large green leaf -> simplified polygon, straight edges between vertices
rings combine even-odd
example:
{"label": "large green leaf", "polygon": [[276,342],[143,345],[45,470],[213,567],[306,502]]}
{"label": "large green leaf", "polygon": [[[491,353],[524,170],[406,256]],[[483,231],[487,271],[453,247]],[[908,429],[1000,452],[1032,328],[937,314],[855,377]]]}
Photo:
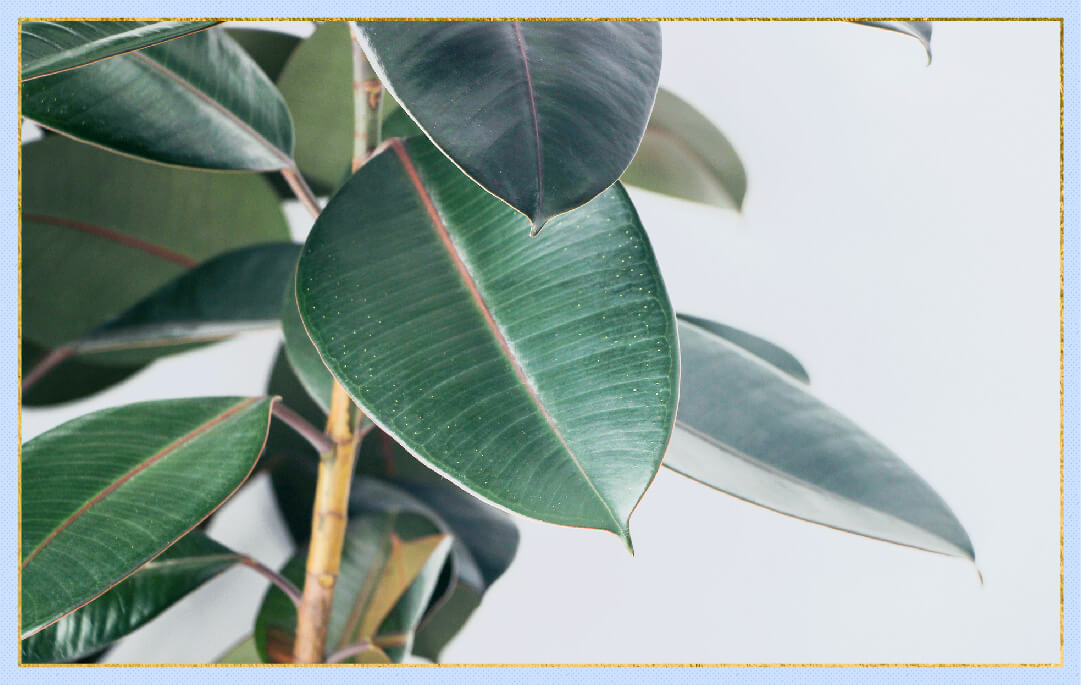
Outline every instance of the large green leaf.
{"label": "large green leaf", "polygon": [[974,558],[973,546],[955,515],[931,487],[893,453],[838,412],[822,403],[784,373],[705,328],[682,320],[679,330],[684,372],[675,434],[664,465],[717,489],[781,513],[853,533],[934,552]]}
{"label": "large green leaf", "polygon": [[685,314],[677,314],[678,319],[694,325],[737,345],[803,383],[809,383],[810,379],[806,370],[803,366],[793,355],[782,348],[764,339],[736,328],[707,319]]}
{"label": "large green leaf", "polygon": [[148,622],[192,591],[239,561],[242,557],[195,530],[182,538],[160,555],[94,601],[21,642],[22,661],[33,663],[59,663],[80,658],[110,644]]}
{"label": "large green leaf", "polygon": [[[327,654],[367,640],[374,643],[393,660],[400,662],[410,650],[413,632],[433,591],[450,546],[450,539],[428,519],[416,513],[391,511],[352,518],[348,524],[327,634]],[[268,591],[257,618],[254,635],[260,655],[269,662],[290,663],[296,624],[296,613],[293,604],[279,589],[271,587]],[[281,571],[282,575],[295,583],[304,582],[306,554],[302,552],[292,558]]]}
{"label": "large green leaf", "polygon": [[900,33],[916,38],[924,47],[929,64],[932,57],[930,41],[932,36],[932,22],[928,21],[864,21],[853,22],[868,26],[875,27]]}
{"label": "large green leaf", "polygon": [[226,28],[228,35],[246,51],[265,73],[269,79],[276,82],[289,57],[303,39],[291,34],[260,29],[246,28]]}
{"label": "large green leaf", "polygon": [[289,111],[272,83],[246,52],[221,29],[212,29],[74,69],[22,83],[22,115],[50,129],[118,151],[162,163],[211,169],[272,170],[292,167],[293,134]]}
{"label": "large green leaf", "polygon": [[27,80],[78,67],[177,38],[211,27],[222,22],[214,21],[24,21],[20,23],[21,79]]}
{"label": "large green leaf", "polygon": [[628,518],[653,477],[669,439],[675,411],[679,366],[674,318],[648,239],[623,188],[617,185],[580,210],[558,219],[544,240],[528,240],[520,229],[527,221],[469,181],[427,142],[419,138],[404,142],[396,139],[364,165],[329,203],[313,228],[297,266],[297,299],[304,325],[325,363],[367,415],[425,463],[481,497],[526,516],[550,522],[613,531],[629,543]]}
{"label": "large green leaf", "polygon": [[728,209],[740,210],[748,182],[743,166],[734,148],[719,130],[694,107],[663,88],[658,91],[656,102],[640,147],[631,165],[621,178],[624,183],[680,198]]}
{"label": "large green leaf", "polygon": [[628,167],[642,138],[657,89],[661,54],[660,31],[656,22],[458,21],[363,21],[358,23],[371,63],[395,98],[441,149],[473,179],[531,219],[534,234],[551,218],[584,204],[613,184]]}
{"label": "large green leaf", "polygon": [[308,336],[298,310],[294,281],[294,289],[286,291],[282,307],[281,320],[284,342],[284,349],[288,362],[307,394],[308,398],[315,402],[324,414],[328,411],[334,380]]}
{"label": "large green leaf", "polygon": [[114,363],[135,364],[150,361],[177,348],[201,342],[219,340],[240,332],[278,326],[281,312],[281,298],[292,281],[300,246],[293,243],[271,243],[236,249],[214,257],[163,286],[135,305],[78,341],[74,346],[80,355],[104,356]]}
{"label": "large green leaf", "polygon": [[25,639],[107,591],[191,530],[235,491],[252,470],[265,441],[272,399],[231,397],[146,402],[103,410],[72,420],[25,443],[21,457],[21,631]]}
{"label": "large green leaf", "polygon": [[[127,379],[142,369],[142,365],[118,365],[104,364],[70,357],[51,369],[21,395],[22,407],[38,407],[73,401],[93,394]],[[50,351],[28,339],[23,339],[21,345],[21,378],[25,381],[30,373],[43,361]]]}

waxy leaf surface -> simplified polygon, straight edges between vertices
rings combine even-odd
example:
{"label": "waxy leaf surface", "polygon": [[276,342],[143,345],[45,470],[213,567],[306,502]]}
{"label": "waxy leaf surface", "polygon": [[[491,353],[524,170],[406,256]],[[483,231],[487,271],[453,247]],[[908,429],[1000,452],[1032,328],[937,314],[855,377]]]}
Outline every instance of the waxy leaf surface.
{"label": "waxy leaf surface", "polygon": [[92,602],[23,641],[21,645],[23,661],[31,663],[58,663],[80,658],[108,645],[145,624],[198,587],[230,567],[239,560],[240,556],[197,531],[192,531],[122,582]]}
{"label": "waxy leaf surface", "polygon": [[535,233],[551,218],[586,203],[613,184],[628,167],[641,140],[657,90],[661,56],[660,30],[656,22],[462,21],[357,21],[370,61],[388,89],[432,140],[475,181],[529,218]]}
{"label": "waxy leaf surface", "polygon": [[80,67],[130,51],[137,50],[206,29],[222,22],[214,21],[25,21],[20,23],[21,53],[21,80],[27,80],[66,70]]}
{"label": "waxy leaf surface", "polygon": [[524,234],[525,219],[472,183],[424,139],[394,140],[359,170],[325,208],[303,249],[297,272],[297,300],[304,325],[327,366],[369,417],[428,465],[483,498],[518,513],[553,523],[610,530],[629,542],[628,523],[631,512],[653,478],[669,439],[676,406],[679,363],[674,317],[648,239],[622,186],[615,186],[587,206],[552,222],[549,234],[532,240]]}
{"label": "waxy leaf surface", "polygon": [[220,29],[212,29],[74,69],[22,83],[22,116],[55,131],[123,153],[167,164],[222,170],[275,170],[292,167],[293,131],[288,109],[271,81],[239,45]]}
{"label": "waxy leaf surface", "polygon": [[680,337],[684,372],[676,432],[664,463],[668,467],[712,487],[773,510],[830,527],[915,548],[974,559],[974,551],[968,535],[942,498],[894,453],[779,370],[705,328],[681,320]]}
{"label": "waxy leaf surface", "polygon": [[99,411],[68,422],[29,441],[22,447],[21,474],[21,636],[29,636],[104,593],[182,537],[213,511],[244,482],[262,451],[270,418],[271,398],[186,398],[182,399],[140,403]]}

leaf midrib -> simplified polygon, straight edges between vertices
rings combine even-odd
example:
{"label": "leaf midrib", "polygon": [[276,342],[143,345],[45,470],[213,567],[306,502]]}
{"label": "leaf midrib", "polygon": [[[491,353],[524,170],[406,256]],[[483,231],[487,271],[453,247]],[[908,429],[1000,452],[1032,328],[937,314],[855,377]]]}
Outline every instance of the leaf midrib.
{"label": "leaf midrib", "polygon": [[99,238],[135,249],[186,268],[192,268],[198,265],[198,261],[171,249],[121,232],[107,227],[80,221],[50,215],[33,213],[22,213],[23,221],[44,224],[79,231],[85,234]]}

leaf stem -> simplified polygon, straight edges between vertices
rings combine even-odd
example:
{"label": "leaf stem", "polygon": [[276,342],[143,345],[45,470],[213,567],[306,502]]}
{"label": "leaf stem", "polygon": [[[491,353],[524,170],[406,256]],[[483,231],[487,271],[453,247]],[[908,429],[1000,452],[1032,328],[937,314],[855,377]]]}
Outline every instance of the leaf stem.
{"label": "leaf stem", "polygon": [[331,664],[341,663],[347,659],[351,658],[370,650],[374,646],[370,641],[364,640],[337,650],[326,657],[326,663]]}
{"label": "leaf stem", "polygon": [[296,167],[283,168],[280,172],[290,187],[296,197],[314,218],[318,218],[321,210],[319,203],[314,193]]}
{"label": "leaf stem", "polygon": [[323,454],[333,450],[335,446],[334,442],[325,434],[300,415],[280,401],[273,403],[272,414],[309,442],[315,448],[318,453]]}
{"label": "leaf stem", "polygon": [[301,599],[301,594],[298,588],[290,581],[279,573],[274,571],[257,560],[244,554],[238,555],[238,563],[251,569],[268,579],[285,594],[288,596],[295,606],[299,606]]}

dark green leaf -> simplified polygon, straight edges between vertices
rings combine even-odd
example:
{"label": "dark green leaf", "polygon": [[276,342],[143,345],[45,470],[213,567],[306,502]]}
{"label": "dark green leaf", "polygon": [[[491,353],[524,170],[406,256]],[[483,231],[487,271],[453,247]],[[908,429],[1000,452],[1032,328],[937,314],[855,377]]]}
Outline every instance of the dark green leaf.
{"label": "dark green leaf", "polygon": [[816,399],[801,385],[763,361],[705,329],[684,321],[679,328],[684,370],[676,432],[664,462],[668,467],[717,489],[781,513],[861,535],[934,552],[975,558],[971,542],[955,515],[931,487],[894,454],[839,413]]}
{"label": "dark green leaf", "polygon": [[222,22],[211,21],[20,21],[21,79],[25,80],[79,67],[124,53],[141,49],[206,29]]}
{"label": "dark green leaf", "polygon": [[325,414],[328,411],[334,380],[308,336],[298,310],[295,288],[286,292],[282,305],[281,318],[285,352],[291,366],[309,398],[315,402]]}
{"label": "dark green leaf", "polygon": [[289,240],[289,230],[275,194],[262,177],[244,174],[212,174],[145,163],[55,136],[22,147],[22,336],[46,347],[57,347],[77,340],[200,262],[224,251],[255,243]]}
{"label": "dark green leaf", "polygon": [[740,209],[746,192],[747,180],[743,165],[731,144],[709,120],[688,103],[662,88],[657,92],[657,99],[644,137],[632,164],[623,175],[622,182],[652,191],[728,209]]}
{"label": "dark green leaf", "polygon": [[534,234],[549,219],[582,205],[612,185],[628,167],[643,136],[656,93],[661,61],[660,29],[655,22],[459,21],[363,21],[358,23],[371,63],[395,98],[442,150],[473,179],[531,219]]}
{"label": "dark green leaf", "polygon": [[148,622],[192,591],[238,561],[239,556],[195,530],[182,538],[156,558],[94,601],[21,642],[22,661],[32,663],[56,663],[74,660],[110,644]]}
{"label": "dark green leaf", "polygon": [[[142,365],[120,366],[100,364],[76,358],[70,358],[56,366],[21,395],[22,407],[37,407],[73,401],[93,394],[129,378],[141,369]],[[21,367],[23,380],[51,351],[24,337],[21,343]]]}
{"label": "dark green leaf", "polygon": [[292,167],[293,133],[289,113],[277,90],[255,62],[221,29],[212,29],[82,67],[25,82],[22,86],[22,116],[74,138],[156,162],[209,169],[272,170]]}
{"label": "dark green leaf", "polygon": [[30,636],[107,591],[183,536],[228,498],[249,475],[265,442],[272,400],[266,398],[195,398],[141,403],[99,411],[68,422],[24,444],[21,457],[21,637]]}
{"label": "dark green leaf", "polygon": [[260,29],[242,28],[226,28],[228,35],[246,51],[264,72],[270,80],[276,82],[287,60],[295,48],[301,43],[302,39],[292,34]]}
{"label": "dark green leaf", "polygon": [[129,309],[81,339],[75,346],[80,355],[105,355],[114,363],[136,364],[153,360],[179,346],[223,339],[239,332],[279,326],[281,299],[292,281],[300,246],[292,243],[271,243],[237,249],[214,257],[162,287]]}
{"label": "dark green leaf", "polygon": [[[400,662],[409,651],[413,632],[430,597],[450,546],[450,538],[440,532],[436,525],[419,514],[389,512],[352,518],[348,525],[327,635],[327,650],[333,652],[368,639],[380,646],[394,661]],[[272,587],[265,597],[256,622],[255,639],[260,655],[270,662],[291,663],[297,613],[292,603],[277,587]],[[295,583],[304,582],[306,555],[303,551],[291,559],[280,572]]]}
{"label": "dark green leaf", "polygon": [[904,34],[916,38],[923,46],[926,52],[929,65],[932,57],[930,44],[932,33],[932,22],[928,21],[856,21],[856,23],[888,30]]}
{"label": "dark green leaf", "polygon": [[782,348],[766,340],[738,329],[710,320],[685,314],[677,314],[677,318],[699,327],[736,345],[767,362],[794,378],[804,383],[810,383],[809,375],[801,363],[791,354]]}
{"label": "dark green leaf", "polygon": [[586,207],[558,219],[544,239],[529,240],[521,230],[527,221],[473,184],[423,139],[394,140],[360,169],[326,207],[309,236],[298,265],[296,295],[305,326],[326,364],[368,416],[425,463],[479,496],[527,516],[554,523],[611,530],[629,542],[628,518],[655,474],[671,432],[679,370],[674,318],[648,239],[622,186],[615,186]]}

